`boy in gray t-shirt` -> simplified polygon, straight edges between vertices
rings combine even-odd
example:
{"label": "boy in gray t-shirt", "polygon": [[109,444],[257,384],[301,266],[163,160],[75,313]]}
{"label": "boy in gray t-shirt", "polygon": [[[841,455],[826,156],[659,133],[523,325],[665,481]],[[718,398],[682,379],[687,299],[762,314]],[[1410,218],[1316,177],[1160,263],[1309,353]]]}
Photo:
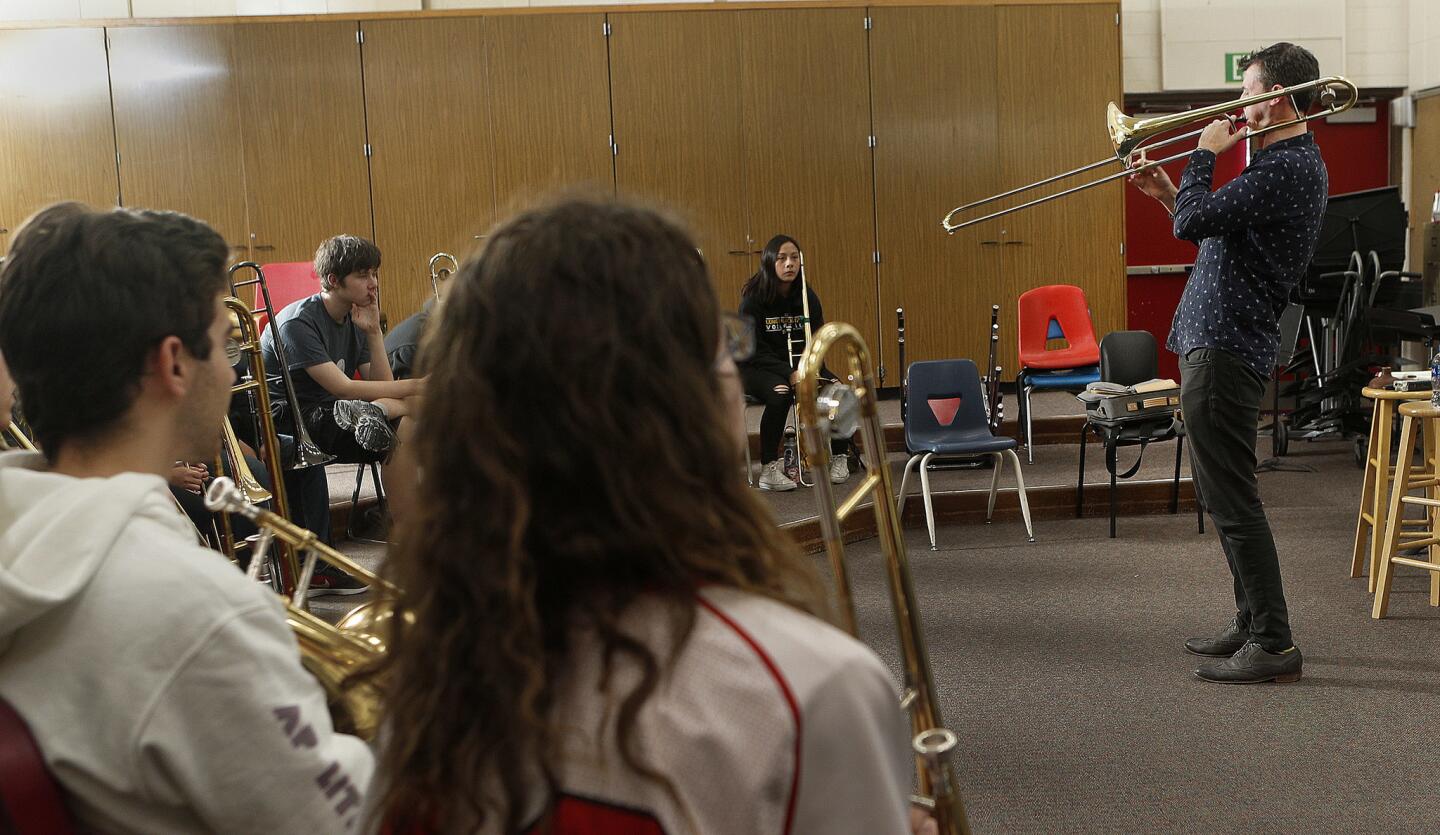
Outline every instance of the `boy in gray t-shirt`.
{"label": "boy in gray t-shirt", "polygon": [[[317,446],[348,464],[385,461],[395,443],[394,423],[415,410],[424,380],[395,380],[389,365],[380,328],[377,298],[380,251],[370,240],[344,234],[325,241],[317,251],[314,264],[321,291],[289,305],[276,314],[273,327],[267,329],[261,341],[272,403],[280,426],[294,431],[294,416],[299,413]],[[279,330],[298,403],[290,404],[280,374],[273,333]]]}

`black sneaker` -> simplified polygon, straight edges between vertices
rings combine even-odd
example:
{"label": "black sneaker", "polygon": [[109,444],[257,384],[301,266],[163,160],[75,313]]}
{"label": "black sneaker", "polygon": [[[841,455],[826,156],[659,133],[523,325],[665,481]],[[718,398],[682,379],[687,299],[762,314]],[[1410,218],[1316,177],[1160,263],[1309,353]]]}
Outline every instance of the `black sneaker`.
{"label": "black sneaker", "polygon": [[1205,664],[1195,670],[1195,675],[1203,680],[1214,683],[1243,684],[1268,682],[1285,683],[1295,682],[1301,679],[1303,659],[1299,649],[1293,646],[1283,652],[1277,653],[1268,652],[1257,643],[1252,641],[1247,643],[1230,658]]}
{"label": "black sneaker", "polygon": [[317,566],[312,576],[311,583],[307,591],[307,598],[331,595],[353,595],[362,593],[368,590],[368,586],[337,568],[325,564]]}
{"label": "black sneaker", "polygon": [[1207,657],[1230,657],[1240,650],[1249,640],[1248,632],[1241,629],[1237,618],[1232,618],[1229,624],[1218,633],[1208,637],[1195,637],[1185,640],[1185,649],[1192,654]]}

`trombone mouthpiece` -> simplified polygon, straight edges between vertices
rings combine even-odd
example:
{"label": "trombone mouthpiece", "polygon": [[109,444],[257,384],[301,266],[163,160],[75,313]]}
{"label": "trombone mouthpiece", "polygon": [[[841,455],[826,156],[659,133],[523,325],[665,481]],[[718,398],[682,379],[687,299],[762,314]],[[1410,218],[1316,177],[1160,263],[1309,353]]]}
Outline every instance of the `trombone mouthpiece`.
{"label": "trombone mouthpiece", "polygon": [[244,497],[231,479],[224,476],[217,476],[211,483],[204,496],[204,503],[207,509],[213,512],[223,512],[242,515],[253,519],[257,510]]}

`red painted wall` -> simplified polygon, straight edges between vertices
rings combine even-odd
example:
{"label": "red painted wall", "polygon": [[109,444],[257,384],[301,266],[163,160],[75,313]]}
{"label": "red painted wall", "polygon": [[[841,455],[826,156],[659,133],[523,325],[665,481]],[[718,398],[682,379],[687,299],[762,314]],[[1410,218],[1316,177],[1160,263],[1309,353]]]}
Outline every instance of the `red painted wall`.
{"label": "red painted wall", "polygon": [[[1389,181],[1389,116],[1386,102],[1376,104],[1376,122],[1361,124],[1333,124],[1319,119],[1310,123],[1328,170],[1330,195],[1386,186]],[[1126,223],[1126,266],[1192,264],[1198,247],[1173,237],[1169,215],[1158,203],[1132,187],[1127,187],[1125,201]],[[1163,348],[1184,285],[1185,275],[1127,276],[1127,328],[1150,331],[1161,345],[1160,374],[1179,380],[1178,357]],[[1217,165],[1215,186],[1224,185],[1244,168],[1244,151],[1238,148],[1223,156]],[[1165,167],[1177,184],[1184,165],[1183,159]]]}

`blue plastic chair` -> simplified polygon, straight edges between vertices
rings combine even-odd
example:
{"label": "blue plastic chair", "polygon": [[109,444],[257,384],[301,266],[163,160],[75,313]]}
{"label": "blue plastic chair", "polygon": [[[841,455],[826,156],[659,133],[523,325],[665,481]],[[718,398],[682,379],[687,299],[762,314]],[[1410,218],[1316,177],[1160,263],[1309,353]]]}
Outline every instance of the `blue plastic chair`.
{"label": "blue plastic chair", "polygon": [[968,359],[914,362],[907,371],[905,434],[907,450],[910,456],[903,473],[897,503],[903,513],[909,475],[918,462],[931,550],[937,549],[933,505],[927,467],[934,458],[974,457],[984,455],[993,457],[993,471],[987,508],[987,524],[992,518],[1004,456],[1008,455],[1014,468],[1021,508],[1029,542],[1035,541],[1023,476],[1016,450],[1018,442],[1012,437],[997,437],[990,431],[984,409],[984,393],[977,367]]}

